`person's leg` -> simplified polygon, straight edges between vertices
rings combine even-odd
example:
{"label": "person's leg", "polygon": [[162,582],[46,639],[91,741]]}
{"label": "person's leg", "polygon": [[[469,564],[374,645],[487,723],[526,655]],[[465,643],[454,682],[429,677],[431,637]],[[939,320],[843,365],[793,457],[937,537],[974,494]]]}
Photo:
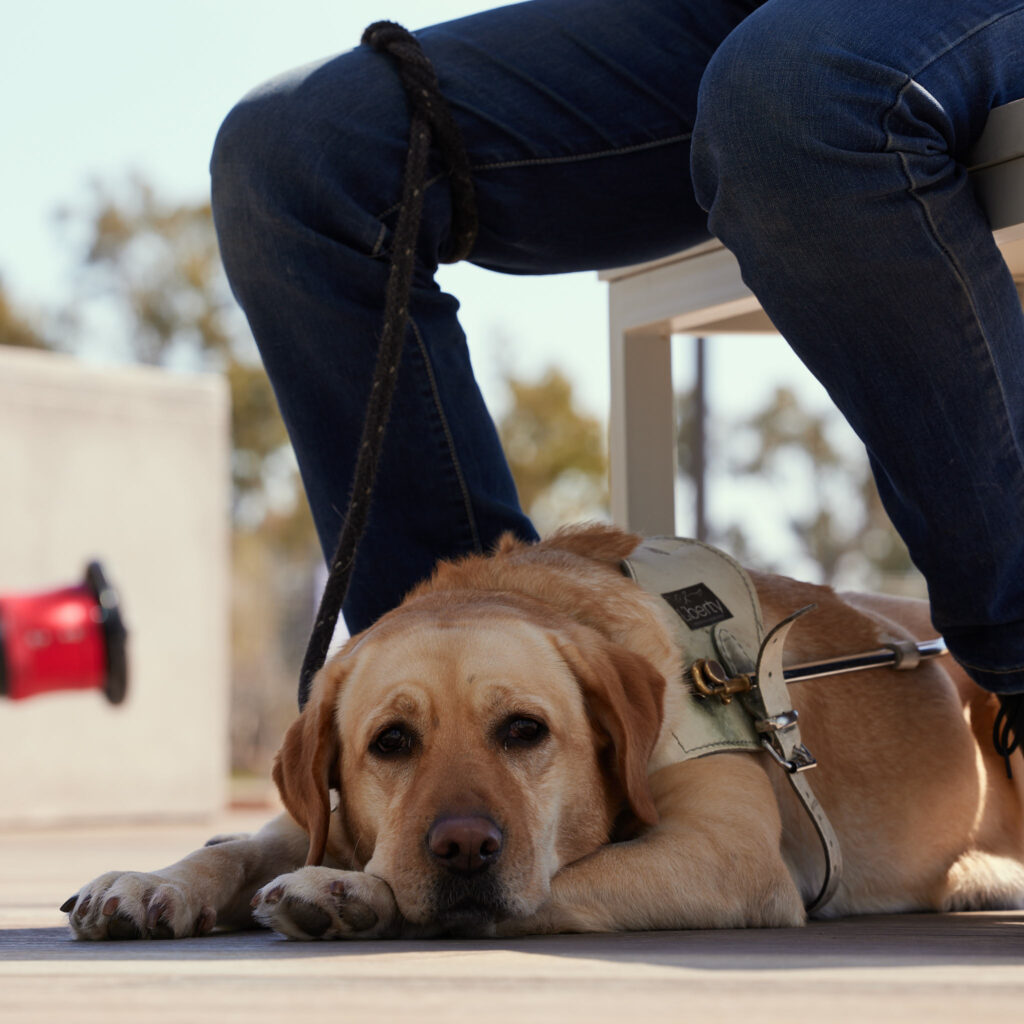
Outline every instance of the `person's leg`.
{"label": "person's leg", "polygon": [[[480,226],[472,261],[512,273],[558,272],[619,264],[654,257],[706,236],[706,217],[694,201],[689,181],[689,142],[701,72],[721,40],[757,3],[752,0],[654,0],[625,4],[619,0],[538,0],[418,32],[461,129],[474,171]],[[342,520],[377,347],[390,242],[404,161],[409,116],[397,75],[388,58],[360,47],[339,57],[285,76],[248,96],[229,116],[219,135],[212,162],[214,214],[229,280],[249,319],[295,447],[323,548],[332,552]],[[442,176],[427,193],[406,345],[373,506],[344,611],[353,632],[373,622],[443,557],[489,548],[505,529],[532,538],[534,530],[521,511],[495,430],[475,384],[453,297],[441,293],[433,279],[449,227],[449,192]]]}
{"label": "person's leg", "polygon": [[1019,0],[771,0],[733,33],[713,59],[703,82],[693,153],[694,183],[712,229],[738,257],[745,278],[780,331],[825,386],[867,446],[883,501],[929,585],[934,621],[956,656],[985,688],[1004,694],[1024,690],[1024,319],[1017,294],[966,176],[965,160],[993,107],[1024,96],[1024,5]]}

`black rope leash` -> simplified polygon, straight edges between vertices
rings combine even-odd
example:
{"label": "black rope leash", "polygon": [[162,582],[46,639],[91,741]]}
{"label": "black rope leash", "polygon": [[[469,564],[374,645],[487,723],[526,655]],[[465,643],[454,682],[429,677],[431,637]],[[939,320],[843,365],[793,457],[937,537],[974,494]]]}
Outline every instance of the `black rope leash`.
{"label": "black rope leash", "polygon": [[443,262],[458,262],[470,253],[478,233],[475,197],[468,158],[456,124],[441,93],[435,71],[415,37],[400,25],[382,20],[369,26],[360,41],[393,58],[410,107],[410,128],[400,207],[394,234],[378,354],[346,514],[300,672],[299,708],[305,707],[314,675],[324,664],[350,582],[359,544],[366,528],[409,319],[408,311],[432,140],[443,158],[450,185],[452,200],[450,251]]}
{"label": "black rope leash", "polygon": [[993,744],[998,755],[1003,758],[1008,778],[1012,778],[1012,771],[1010,757],[1024,742],[1024,693],[998,694],[999,704],[993,727]]}

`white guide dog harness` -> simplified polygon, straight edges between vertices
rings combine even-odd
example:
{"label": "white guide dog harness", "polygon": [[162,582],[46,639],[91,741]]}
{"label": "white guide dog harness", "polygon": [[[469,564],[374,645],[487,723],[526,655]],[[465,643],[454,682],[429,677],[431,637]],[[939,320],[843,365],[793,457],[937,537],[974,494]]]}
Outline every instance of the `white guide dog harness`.
{"label": "white guide dog harness", "polygon": [[[667,723],[679,750],[678,762],[726,751],[766,751],[786,772],[791,785],[810,817],[821,840],[825,860],[824,879],[817,896],[806,906],[809,913],[821,908],[833,897],[841,877],[841,854],[838,838],[803,774],[817,763],[800,739],[797,714],[789,698],[782,665],[784,640],[794,621],[810,608],[801,609],[776,626],[766,638],[759,603],[752,581],[741,566],[721,551],[695,540],[657,536],[644,542],[623,563],[623,571],[647,592],[658,596],[673,610],[674,639],[685,655],[683,685],[692,695],[679,721]],[[750,688],[735,700],[726,689],[716,689],[710,697],[704,679],[716,687],[731,677],[742,677]]]}

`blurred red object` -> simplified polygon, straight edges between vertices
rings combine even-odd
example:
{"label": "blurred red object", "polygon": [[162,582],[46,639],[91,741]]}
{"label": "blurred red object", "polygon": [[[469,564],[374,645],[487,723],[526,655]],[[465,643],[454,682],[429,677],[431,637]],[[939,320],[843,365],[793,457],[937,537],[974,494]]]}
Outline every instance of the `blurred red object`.
{"label": "blurred red object", "polygon": [[84,582],[80,585],[36,594],[0,597],[0,695],[17,700],[48,692],[93,689],[101,690],[112,704],[124,701],[127,689],[126,631],[121,615],[118,594],[107,580],[99,562],[91,562],[87,568]]}

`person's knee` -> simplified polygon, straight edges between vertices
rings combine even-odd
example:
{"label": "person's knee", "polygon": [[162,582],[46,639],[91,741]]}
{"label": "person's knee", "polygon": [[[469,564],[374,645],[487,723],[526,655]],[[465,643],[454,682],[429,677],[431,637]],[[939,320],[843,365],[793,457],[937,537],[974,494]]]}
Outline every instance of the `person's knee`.
{"label": "person's knee", "polygon": [[814,126],[803,107],[810,90],[817,88],[805,57],[793,51],[793,43],[747,30],[742,25],[718,50],[702,78],[692,152],[694,182],[699,203],[708,211],[713,207],[718,189],[725,186],[750,202],[763,202],[765,194],[783,185],[779,175],[805,152]]}
{"label": "person's knee", "polygon": [[306,185],[300,172],[309,164],[295,148],[303,144],[294,131],[295,120],[290,93],[268,85],[247,95],[229,112],[217,134],[210,160],[212,210],[223,259],[230,272],[243,265],[253,251],[263,247],[264,235],[281,216],[282,210],[301,204]]}
{"label": "person's knee", "polygon": [[256,208],[280,208],[300,213],[305,194],[313,187],[311,171],[322,143],[317,137],[315,112],[309,110],[300,85],[300,72],[273,80],[253,90],[237,103],[227,115],[216,136],[210,163],[212,202],[218,220]]}
{"label": "person's knee", "polygon": [[863,161],[863,171],[886,145],[884,114],[906,80],[905,76],[859,52],[856,45],[828,39],[812,25],[780,23],[778,15],[745,21],[720,47],[703,76],[692,149],[693,177],[698,200],[711,213],[726,190],[729,203],[752,209],[769,203],[804,210],[847,189],[857,189],[857,163]]}
{"label": "person's knee", "polygon": [[[232,247],[239,238],[243,247],[251,246],[262,231],[279,231],[283,224],[300,224],[362,251],[372,251],[381,231],[380,214],[397,199],[406,116],[401,91],[386,65],[382,74],[369,56],[358,50],[326,62],[281,76],[252,91],[229,112],[216,137],[210,164],[213,213],[223,247]],[[389,158],[387,130],[392,120],[399,126],[398,143],[393,161]],[[375,76],[384,80],[372,87]]]}

